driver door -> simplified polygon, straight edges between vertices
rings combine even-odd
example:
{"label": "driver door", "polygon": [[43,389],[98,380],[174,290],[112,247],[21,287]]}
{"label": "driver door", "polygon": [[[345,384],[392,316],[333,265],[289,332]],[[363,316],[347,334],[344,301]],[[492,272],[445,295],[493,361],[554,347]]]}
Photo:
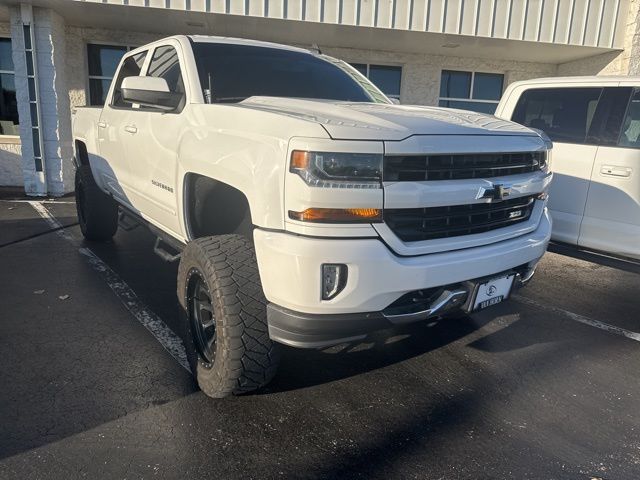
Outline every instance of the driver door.
{"label": "driver door", "polygon": [[126,55],[122,61],[119,69],[108,96],[109,101],[105,104],[100,117],[97,131],[99,156],[94,158],[91,165],[97,180],[121,202],[134,208],[131,196],[133,189],[133,181],[128,164],[125,144],[128,135],[125,129],[134,108],[132,104],[122,101],[121,88],[122,81],[127,77],[140,75],[145,60],[147,55],[147,51]]}
{"label": "driver door", "polygon": [[172,233],[177,237],[181,238],[177,197],[179,189],[177,184],[178,160],[177,154],[183,119],[182,112],[186,104],[187,94],[185,87],[179,43],[174,42],[156,46],[150,53],[151,57],[144,75],[164,78],[172,92],[181,93],[183,97],[177,109],[170,112],[148,107],[137,108],[132,111],[127,123],[127,156],[138,209],[149,221]]}

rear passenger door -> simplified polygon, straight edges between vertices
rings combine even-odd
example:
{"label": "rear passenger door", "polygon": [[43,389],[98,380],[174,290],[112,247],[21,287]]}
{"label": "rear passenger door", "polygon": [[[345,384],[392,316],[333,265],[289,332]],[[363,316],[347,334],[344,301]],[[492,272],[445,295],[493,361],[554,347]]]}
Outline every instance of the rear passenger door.
{"label": "rear passenger door", "polygon": [[606,88],[599,103],[589,141],[599,144],[592,174],[578,245],[588,248],[600,250],[619,255],[640,258],[640,90],[630,87]]}
{"label": "rear passenger door", "polygon": [[552,239],[577,245],[597,149],[596,145],[589,144],[587,138],[600,96],[603,89],[599,87],[564,87],[562,88],[535,88],[524,91],[515,107],[512,120],[527,126],[544,131],[554,143],[552,166],[554,178],[550,188],[549,207],[554,222],[553,226]]}

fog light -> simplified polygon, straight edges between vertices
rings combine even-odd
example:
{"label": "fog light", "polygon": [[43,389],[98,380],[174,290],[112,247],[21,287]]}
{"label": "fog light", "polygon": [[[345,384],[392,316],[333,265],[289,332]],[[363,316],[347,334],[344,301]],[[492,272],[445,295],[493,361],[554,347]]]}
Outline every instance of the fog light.
{"label": "fog light", "polygon": [[344,288],[346,286],[348,269],[346,264],[322,264],[322,300],[330,300],[339,294]]}

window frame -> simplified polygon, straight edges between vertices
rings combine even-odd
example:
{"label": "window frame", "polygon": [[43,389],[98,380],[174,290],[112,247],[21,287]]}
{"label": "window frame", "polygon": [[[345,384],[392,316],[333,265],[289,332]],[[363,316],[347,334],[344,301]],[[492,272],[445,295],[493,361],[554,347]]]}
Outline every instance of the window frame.
{"label": "window frame", "polygon": [[119,68],[117,67],[113,77],[91,75],[89,72],[89,50],[88,46],[92,45],[108,47],[125,47],[126,51],[123,56],[129,55],[131,52],[139,48],[139,46],[134,46],[127,44],[118,42],[98,41],[87,41],[85,44],[85,64],[87,75],[85,85],[85,106],[91,107],[99,105],[93,105],[90,103],[91,95],[91,80],[111,80],[105,101],[102,105],[103,107],[106,103],[106,99],[110,99],[111,84],[119,72]]}
{"label": "window frame", "polygon": [[[190,96],[188,82],[188,78],[185,74],[185,60],[182,54],[182,50],[179,43],[169,42],[156,45],[152,45],[146,50],[147,54],[140,73],[141,76],[148,76],[148,71],[155,54],[158,49],[166,47],[172,47],[176,53],[184,87],[184,99],[183,106],[180,108],[175,110],[169,111],[151,107],[146,107],[136,104],[132,107],[137,111],[152,112],[166,114],[181,114],[185,107],[190,102]],[[129,54],[134,55],[140,53],[145,50],[141,50],[141,52],[129,53]]]}
{"label": "window frame", "polygon": [[116,110],[127,110],[125,111],[140,110],[144,108],[138,104],[131,104],[131,107],[124,107],[113,104],[113,96],[115,88],[115,84],[113,80],[117,79],[124,64],[124,59],[145,53],[145,57],[139,72],[139,76],[143,76],[143,72],[145,72],[147,65],[150,60],[149,54],[151,49],[146,49],[139,47],[130,51],[123,56],[113,78],[108,91],[104,106]]}
{"label": "window frame", "polygon": [[[473,103],[494,104],[497,108],[500,102],[500,97],[496,100],[478,99],[473,99],[474,86],[476,74],[500,75],[502,78],[501,98],[505,91],[505,74],[500,72],[482,71],[455,70],[444,68],[440,70],[440,78],[438,102],[438,106],[441,108],[455,108],[453,107],[440,107],[440,101],[453,101]],[[444,72],[451,72],[466,73],[471,75],[471,79],[469,89],[469,98],[447,97],[441,97],[440,92],[442,88],[442,77]]]}
{"label": "window frame", "polygon": [[[628,115],[633,99],[636,94],[640,94],[640,86],[629,86],[632,90],[630,95],[628,101],[623,118],[622,124],[620,127],[619,133],[617,141],[615,145],[607,145],[608,148],[616,148],[627,149],[640,150],[640,147],[636,146],[626,145],[620,145],[620,141],[623,133],[622,127]],[[621,84],[620,87],[624,87]]]}
{"label": "window frame", "polygon": [[373,63],[356,61],[352,62],[348,61],[344,61],[350,66],[355,69],[359,71],[354,65],[364,65],[366,69],[365,77],[372,83],[373,83],[370,78],[370,72],[371,66],[378,67],[385,67],[400,68],[400,76],[399,95],[391,95],[384,92],[376,85],[376,86],[387,98],[392,99],[401,100],[403,83],[403,75],[404,65],[402,64]]}
{"label": "window frame", "polygon": [[[20,143],[20,134],[16,135],[6,134],[0,133],[0,143]],[[0,74],[9,74],[14,76],[14,85],[15,83],[15,64],[13,71],[5,70],[0,70]],[[11,36],[0,35],[0,39],[8,39],[11,45],[12,44],[12,40]],[[18,129],[20,124],[18,122]]]}

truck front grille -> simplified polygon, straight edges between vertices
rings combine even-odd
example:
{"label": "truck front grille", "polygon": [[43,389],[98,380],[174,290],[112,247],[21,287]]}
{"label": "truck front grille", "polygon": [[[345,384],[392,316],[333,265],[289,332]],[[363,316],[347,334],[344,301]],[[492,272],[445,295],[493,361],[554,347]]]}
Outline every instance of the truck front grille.
{"label": "truck front grille", "polygon": [[544,168],[546,164],[546,151],[536,152],[441,155],[399,156],[385,156],[383,181],[421,181],[454,180],[480,178],[488,178],[534,172]]}
{"label": "truck front grille", "polygon": [[499,202],[425,208],[395,209],[384,209],[384,221],[395,234],[404,242],[410,242],[452,237],[486,232],[526,221],[530,218],[535,202],[535,196],[526,196]]}

